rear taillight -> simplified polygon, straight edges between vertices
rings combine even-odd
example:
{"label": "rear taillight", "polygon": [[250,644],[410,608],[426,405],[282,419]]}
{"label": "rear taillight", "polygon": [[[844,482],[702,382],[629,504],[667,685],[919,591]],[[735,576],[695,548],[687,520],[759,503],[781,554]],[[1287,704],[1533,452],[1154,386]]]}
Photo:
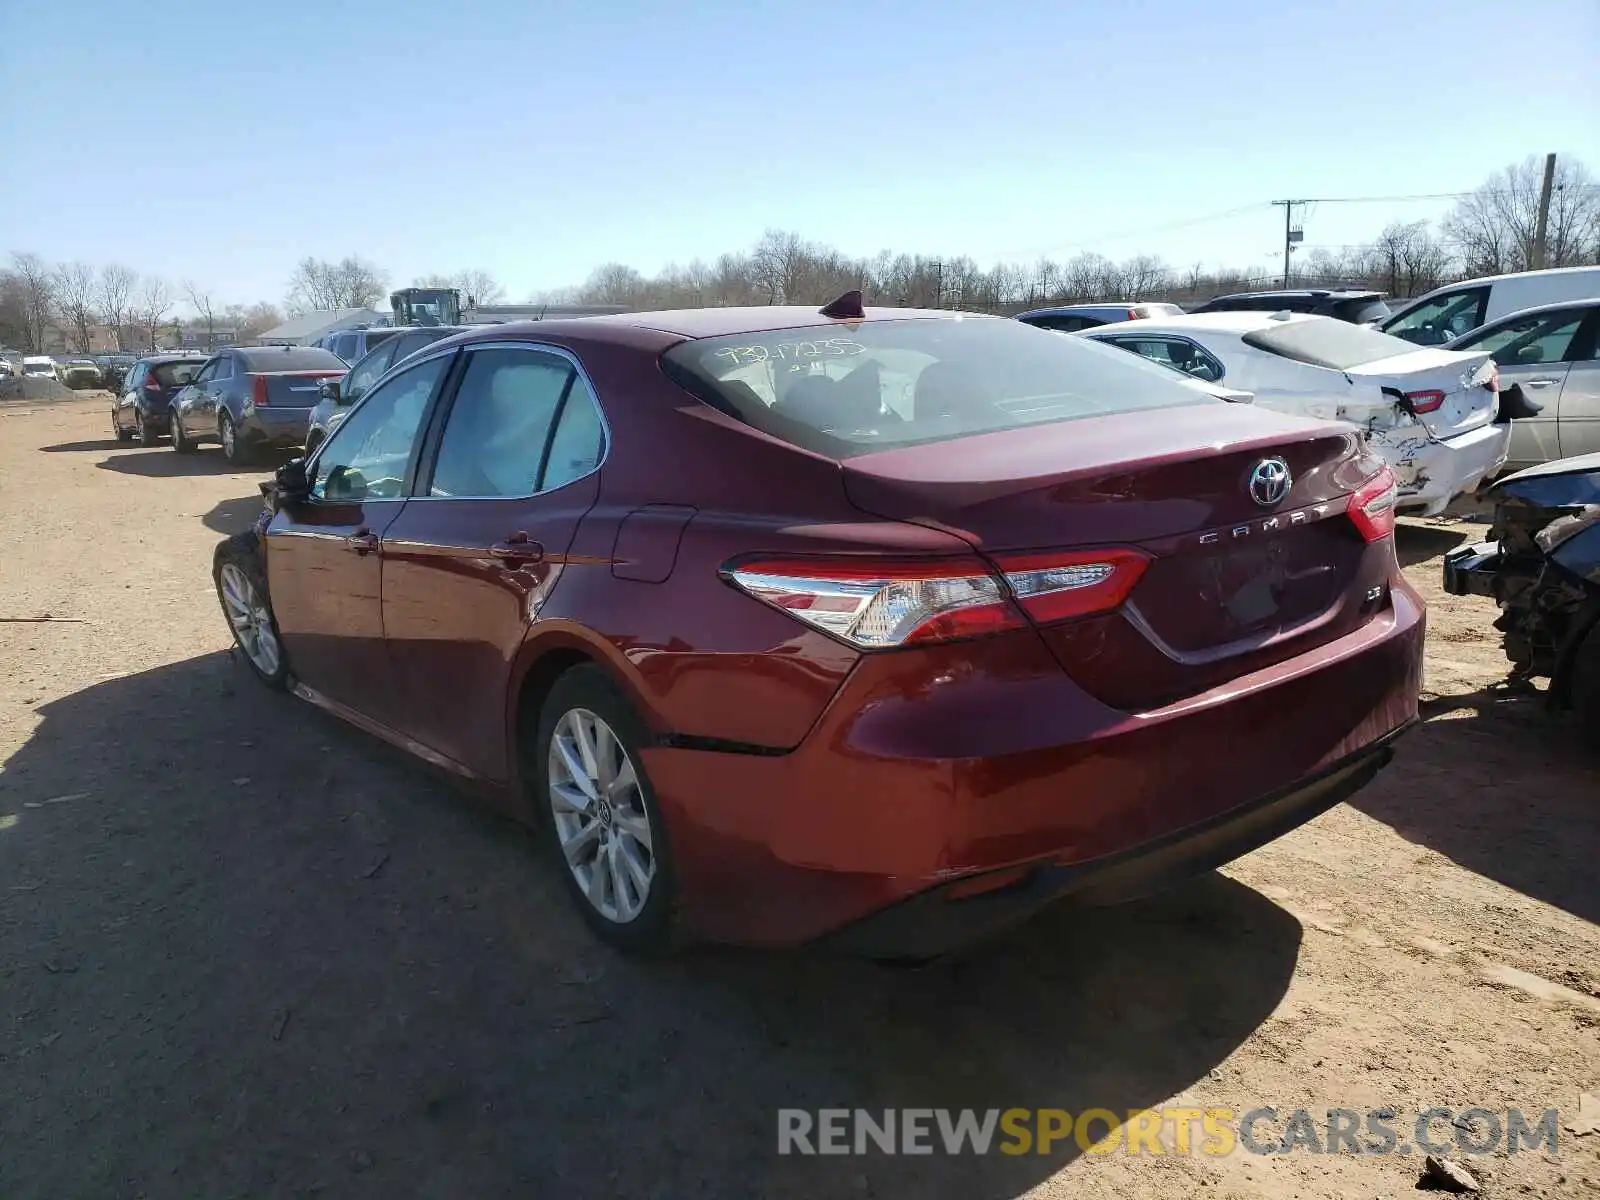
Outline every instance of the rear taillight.
{"label": "rear taillight", "polygon": [[986,635],[1026,626],[1022,615],[1005,596],[998,579],[978,563],[965,560],[920,561],[809,559],[760,559],[743,561],[724,569],[724,577],[750,595],[806,623],[862,649],[878,649]]}
{"label": "rear taillight", "polygon": [[263,407],[269,405],[268,390],[268,382],[265,376],[255,374],[252,378],[253,394],[253,402],[256,407]]}
{"label": "rear taillight", "polygon": [[152,377],[146,379],[143,385],[144,390],[148,392],[157,393],[161,391],[160,384]]}
{"label": "rear taillight", "polygon": [[1033,621],[1043,624],[1067,620],[1115,608],[1123,602],[1146,569],[1149,557],[1130,548],[1063,553],[1050,553],[1000,557],[997,561],[1012,591]]}
{"label": "rear taillight", "polygon": [[1053,623],[1115,608],[1125,599],[1150,560],[1138,551],[1121,549],[1008,556],[997,560],[1003,577],[970,560],[747,559],[728,565],[723,577],[748,594],[860,649],[882,649],[979,637],[1027,627],[1028,622]]}
{"label": "rear taillight", "polygon": [[1365,540],[1370,543],[1392,535],[1396,522],[1397,483],[1390,470],[1386,467],[1354,492],[1350,497],[1348,514]]}
{"label": "rear taillight", "polygon": [[1417,415],[1434,412],[1441,408],[1444,402],[1446,393],[1439,390],[1424,390],[1405,393],[1407,399],[1410,403],[1413,410]]}

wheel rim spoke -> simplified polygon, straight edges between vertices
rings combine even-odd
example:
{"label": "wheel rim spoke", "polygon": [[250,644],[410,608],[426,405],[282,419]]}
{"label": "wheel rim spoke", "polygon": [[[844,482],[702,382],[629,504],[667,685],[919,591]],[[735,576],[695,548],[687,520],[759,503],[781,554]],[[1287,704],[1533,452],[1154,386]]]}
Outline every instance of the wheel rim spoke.
{"label": "wheel rim spoke", "polygon": [[651,832],[638,773],[624,743],[605,720],[588,709],[575,707],[562,714],[551,736],[548,751],[547,789],[554,830],[569,871],[590,906],[605,919],[620,924],[634,920],[648,903],[656,872]]}

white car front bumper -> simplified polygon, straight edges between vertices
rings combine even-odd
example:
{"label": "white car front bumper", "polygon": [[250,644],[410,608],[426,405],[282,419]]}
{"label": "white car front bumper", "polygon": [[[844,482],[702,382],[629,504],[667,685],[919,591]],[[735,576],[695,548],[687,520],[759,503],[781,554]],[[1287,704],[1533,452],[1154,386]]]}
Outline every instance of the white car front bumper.
{"label": "white car front bumper", "polygon": [[1505,463],[1510,446],[1511,426],[1507,423],[1486,425],[1448,439],[1434,440],[1414,425],[1368,434],[1369,446],[1387,462],[1399,484],[1397,508],[1424,516],[1437,516],[1457,497],[1471,492]]}

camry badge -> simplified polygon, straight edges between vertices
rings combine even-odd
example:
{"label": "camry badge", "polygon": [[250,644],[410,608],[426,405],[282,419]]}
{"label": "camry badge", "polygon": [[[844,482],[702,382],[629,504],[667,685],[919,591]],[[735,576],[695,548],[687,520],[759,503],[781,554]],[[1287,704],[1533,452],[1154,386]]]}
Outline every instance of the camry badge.
{"label": "camry badge", "polygon": [[1253,500],[1260,506],[1270,507],[1279,503],[1288,495],[1292,482],[1292,477],[1286,462],[1281,457],[1261,460],[1254,468],[1249,478],[1248,489]]}

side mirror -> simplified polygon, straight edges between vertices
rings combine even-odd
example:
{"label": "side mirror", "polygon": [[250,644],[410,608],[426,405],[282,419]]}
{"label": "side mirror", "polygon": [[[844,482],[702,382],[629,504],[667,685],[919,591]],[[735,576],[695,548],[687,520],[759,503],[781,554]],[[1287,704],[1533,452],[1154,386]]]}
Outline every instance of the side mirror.
{"label": "side mirror", "polygon": [[341,403],[341,380],[331,379],[322,382],[319,387],[319,395],[322,399],[330,401],[336,405]]}
{"label": "side mirror", "polygon": [[305,458],[295,458],[278,467],[272,481],[262,483],[261,488],[267,507],[275,513],[289,505],[305,501],[310,496],[311,482]]}
{"label": "side mirror", "polygon": [[1536,344],[1530,344],[1522,347],[1517,351],[1516,358],[1519,364],[1529,365],[1538,364],[1543,361],[1543,355],[1542,348]]}

